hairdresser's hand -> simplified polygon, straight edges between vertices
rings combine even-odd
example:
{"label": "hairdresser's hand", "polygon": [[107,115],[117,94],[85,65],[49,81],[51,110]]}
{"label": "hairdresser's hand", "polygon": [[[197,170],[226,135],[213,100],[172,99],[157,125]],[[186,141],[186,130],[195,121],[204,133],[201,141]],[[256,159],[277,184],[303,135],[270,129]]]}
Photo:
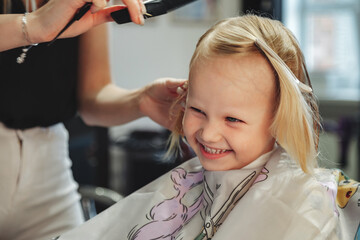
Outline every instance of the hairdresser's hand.
{"label": "hairdresser's hand", "polygon": [[143,14],[142,13],[146,11],[142,0],[123,0],[123,3],[127,6],[114,6],[105,8],[108,0],[50,0],[47,4],[27,16],[27,27],[31,41],[35,43],[38,42],[44,42],[52,40],[70,20],[78,10],[80,8],[87,2],[92,2],[93,4],[90,10],[78,21],[77,21],[61,35],[61,38],[77,36],[95,26],[106,22],[113,21],[110,15],[111,12],[127,7],[128,7],[132,21],[137,24],[144,24]]}
{"label": "hairdresser's hand", "polygon": [[[170,115],[170,110],[174,102],[177,98],[181,92],[178,91],[178,87],[183,86],[185,82],[185,79],[162,78],[155,81],[151,84],[145,87],[141,95],[139,104],[140,110],[144,115],[149,116],[153,120],[166,128],[171,129],[174,125],[174,118]],[[173,112],[176,113],[178,108],[182,107],[180,106],[174,106]]]}

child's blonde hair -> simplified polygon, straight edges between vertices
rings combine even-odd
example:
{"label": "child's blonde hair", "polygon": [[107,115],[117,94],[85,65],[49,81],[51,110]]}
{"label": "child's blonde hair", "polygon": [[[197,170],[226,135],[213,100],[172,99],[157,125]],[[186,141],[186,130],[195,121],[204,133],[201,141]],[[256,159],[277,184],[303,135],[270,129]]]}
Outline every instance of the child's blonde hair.
{"label": "child's blonde hair", "polygon": [[[274,20],[249,14],[243,16],[226,19],[219,22],[207,31],[199,40],[190,63],[190,71],[196,62],[221,56],[234,55],[241,55],[259,52],[265,56],[273,68],[276,79],[276,103],[273,121],[271,131],[278,144],[284,148],[292,158],[298,162],[304,172],[311,173],[313,168],[317,166],[317,153],[319,132],[320,126],[318,108],[315,97],[312,92],[311,85],[307,70],[305,65],[304,58],[297,41],[293,35],[281,22]],[[170,151],[174,150],[178,145],[178,141],[183,134],[182,125],[183,112],[182,111],[177,114],[176,125],[170,140]]]}

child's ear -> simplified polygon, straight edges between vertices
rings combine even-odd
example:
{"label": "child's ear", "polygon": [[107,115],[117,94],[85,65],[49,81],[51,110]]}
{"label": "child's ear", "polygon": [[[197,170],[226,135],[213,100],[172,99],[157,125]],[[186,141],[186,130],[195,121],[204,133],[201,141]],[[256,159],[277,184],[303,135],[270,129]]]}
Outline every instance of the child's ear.
{"label": "child's ear", "polygon": [[180,104],[182,108],[183,113],[184,112],[186,107],[187,102],[188,92],[186,91],[182,99],[181,98],[181,103]]}
{"label": "child's ear", "polygon": [[181,100],[180,106],[181,104],[181,111],[183,111],[184,113],[186,105],[186,100],[182,101]]}

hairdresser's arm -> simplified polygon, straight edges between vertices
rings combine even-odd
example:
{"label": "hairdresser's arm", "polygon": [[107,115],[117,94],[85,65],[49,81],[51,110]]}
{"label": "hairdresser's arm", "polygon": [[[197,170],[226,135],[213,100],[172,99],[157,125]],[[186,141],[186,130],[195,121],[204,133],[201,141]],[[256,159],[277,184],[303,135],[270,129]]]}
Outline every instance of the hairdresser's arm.
{"label": "hairdresser's arm", "polygon": [[[170,129],[171,122],[169,119],[169,109],[177,95],[176,90],[183,82],[183,80],[167,79],[160,79],[140,89],[134,90],[128,90],[120,88],[111,82],[108,51],[108,44],[106,25],[101,25],[87,32],[81,36],[80,51],[80,80],[78,89],[79,103],[79,112],[83,119],[88,125],[109,126],[119,125],[136,119],[144,116],[148,116],[156,122]],[[138,49],[135,45],[133,49]]]}
{"label": "hairdresser's arm", "polygon": [[[51,41],[69,21],[74,16],[75,12],[85,4],[87,0],[50,0],[50,1],[37,10],[27,15],[27,22],[26,27],[31,43],[37,43]],[[67,30],[60,37],[73,37],[85,32],[91,28],[105,22],[112,21],[110,13],[116,10],[123,8],[122,6],[116,6],[105,8],[106,4],[106,0],[92,0],[93,4],[89,12],[83,16],[80,20],[76,22]],[[22,27],[22,14],[0,14],[0,51],[4,51],[13,48],[29,45],[31,44],[25,39]],[[138,24],[143,24],[143,19],[142,14],[144,7],[142,1],[134,0],[123,0],[124,4],[128,6],[132,21]]]}

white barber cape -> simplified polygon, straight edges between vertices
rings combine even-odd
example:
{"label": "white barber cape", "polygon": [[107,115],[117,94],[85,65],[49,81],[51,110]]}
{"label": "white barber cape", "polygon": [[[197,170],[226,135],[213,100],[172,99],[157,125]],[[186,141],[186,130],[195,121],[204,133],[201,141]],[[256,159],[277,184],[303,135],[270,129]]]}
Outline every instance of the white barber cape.
{"label": "white barber cape", "polygon": [[293,162],[281,147],[275,146],[274,150],[262,156],[242,169],[226,171],[207,171],[203,169],[196,157],[188,161],[120,201],[111,207],[77,228],[60,236],[59,240],[195,240],[209,239],[216,240],[228,240],[240,239],[253,240],[257,239],[277,240],[352,239],[357,239],[360,216],[358,183],[350,180],[339,171],[318,169],[315,176],[304,174],[300,168]]}

